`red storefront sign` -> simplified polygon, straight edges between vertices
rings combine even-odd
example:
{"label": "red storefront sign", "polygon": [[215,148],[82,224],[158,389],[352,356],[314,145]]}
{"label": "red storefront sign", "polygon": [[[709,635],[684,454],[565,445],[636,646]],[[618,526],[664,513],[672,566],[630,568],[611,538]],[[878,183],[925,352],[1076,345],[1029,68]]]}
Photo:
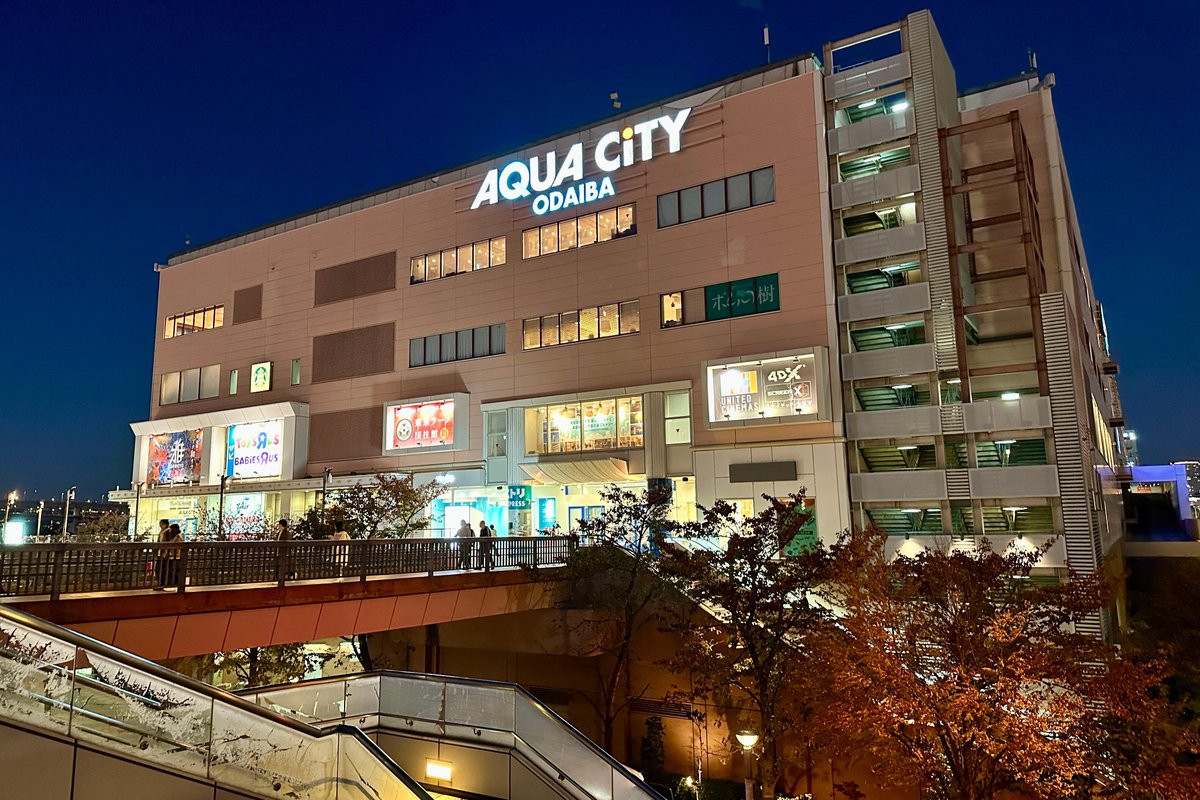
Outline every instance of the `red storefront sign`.
{"label": "red storefront sign", "polygon": [[454,399],[447,399],[420,403],[387,406],[386,416],[388,444],[388,450],[399,450],[438,446],[450,446],[454,444]]}

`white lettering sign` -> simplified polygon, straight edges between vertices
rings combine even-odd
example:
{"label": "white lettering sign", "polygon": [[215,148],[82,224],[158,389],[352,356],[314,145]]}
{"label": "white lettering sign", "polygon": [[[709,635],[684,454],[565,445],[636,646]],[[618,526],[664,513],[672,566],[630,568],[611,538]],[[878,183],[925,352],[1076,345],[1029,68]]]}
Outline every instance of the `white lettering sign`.
{"label": "white lettering sign", "polygon": [[[572,145],[559,165],[556,151],[549,151],[542,156],[534,156],[527,161],[513,161],[501,168],[490,170],[484,178],[471,205],[472,210],[504,200],[515,201],[533,196],[532,206],[534,213],[539,215],[615,196],[615,187],[612,178],[607,175],[599,179],[584,180],[584,146],[582,142]],[[677,113],[605,133],[597,142],[592,154],[592,160],[598,170],[606,174],[634,164],[635,160],[648,161],[654,157],[653,132],[660,129],[667,134],[667,151],[672,154],[681,150],[681,131],[692,110],[688,107]],[[568,183],[573,184],[564,189],[559,188]]]}

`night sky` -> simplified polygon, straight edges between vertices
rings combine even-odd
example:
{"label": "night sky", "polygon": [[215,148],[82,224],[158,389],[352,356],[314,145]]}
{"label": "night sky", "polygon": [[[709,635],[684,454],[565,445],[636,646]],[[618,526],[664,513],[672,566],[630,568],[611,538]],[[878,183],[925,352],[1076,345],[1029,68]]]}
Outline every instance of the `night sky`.
{"label": "night sky", "polygon": [[[6,379],[0,398],[0,491],[18,486],[30,496],[54,496],[76,483],[83,498],[129,483],[133,438],[127,423],[148,418],[157,279],[151,267],[190,242],[200,244],[423,174],[501,152],[608,115],[613,90],[629,109],[762,64],[761,26],[770,24],[773,58],[819,50],[825,42],[894,21],[912,9],[902,4],[710,0],[686,2],[446,2],[431,3],[139,4],[32,2],[8,4],[0,19],[0,267],[5,312],[0,316]],[[1071,2],[1024,4],[961,2],[935,4],[932,9],[964,90],[1013,75],[1027,67],[1026,48],[1036,49],[1042,71],[1056,73],[1055,101],[1089,260],[1116,352],[1127,422],[1138,431],[1143,463],[1200,458],[1200,370],[1196,369],[1197,250],[1200,106],[1189,83],[1200,73],[1196,2],[1118,4]]]}

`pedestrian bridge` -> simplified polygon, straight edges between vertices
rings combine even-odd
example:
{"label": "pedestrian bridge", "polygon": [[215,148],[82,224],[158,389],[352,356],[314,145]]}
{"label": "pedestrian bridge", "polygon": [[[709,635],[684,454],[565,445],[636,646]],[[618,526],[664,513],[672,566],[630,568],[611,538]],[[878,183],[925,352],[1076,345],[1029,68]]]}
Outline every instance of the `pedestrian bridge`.
{"label": "pedestrian bridge", "polygon": [[576,545],[574,537],[498,537],[490,541],[447,539],[411,539],[158,543],[0,545],[0,605],[15,607],[153,660],[383,631],[544,608],[553,600],[548,582]]}
{"label": "pedestrian bridge", "polygon": [[159,665],[12,608],[0,605],[0,764],[6,796],[47,800],[116,800],[167,797],[177,800],[434,800],[438,791],[489,800],[662,800],[654,790],[516,685],[409,673],[378,673],[250,691],[247,697],[233,695],[175,673]]}

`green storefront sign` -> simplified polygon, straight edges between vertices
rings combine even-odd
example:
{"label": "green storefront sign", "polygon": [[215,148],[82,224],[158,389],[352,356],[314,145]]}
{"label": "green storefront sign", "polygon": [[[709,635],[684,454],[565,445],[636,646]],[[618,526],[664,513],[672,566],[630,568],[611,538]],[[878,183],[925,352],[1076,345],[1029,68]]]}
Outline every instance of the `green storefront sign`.
{"label": "green storefront sign", "polygon": [[509,510],[529,510],[532,506],[532,487],[528,485],[510,485],[508,488],[508,501],[507,505]]}
{"label": "green storefront sign", "polygon": [[713,320],[776,311],[780,309],[778,274],[773,274],[712,285],[704,287],[706,309],[705,320]]}

